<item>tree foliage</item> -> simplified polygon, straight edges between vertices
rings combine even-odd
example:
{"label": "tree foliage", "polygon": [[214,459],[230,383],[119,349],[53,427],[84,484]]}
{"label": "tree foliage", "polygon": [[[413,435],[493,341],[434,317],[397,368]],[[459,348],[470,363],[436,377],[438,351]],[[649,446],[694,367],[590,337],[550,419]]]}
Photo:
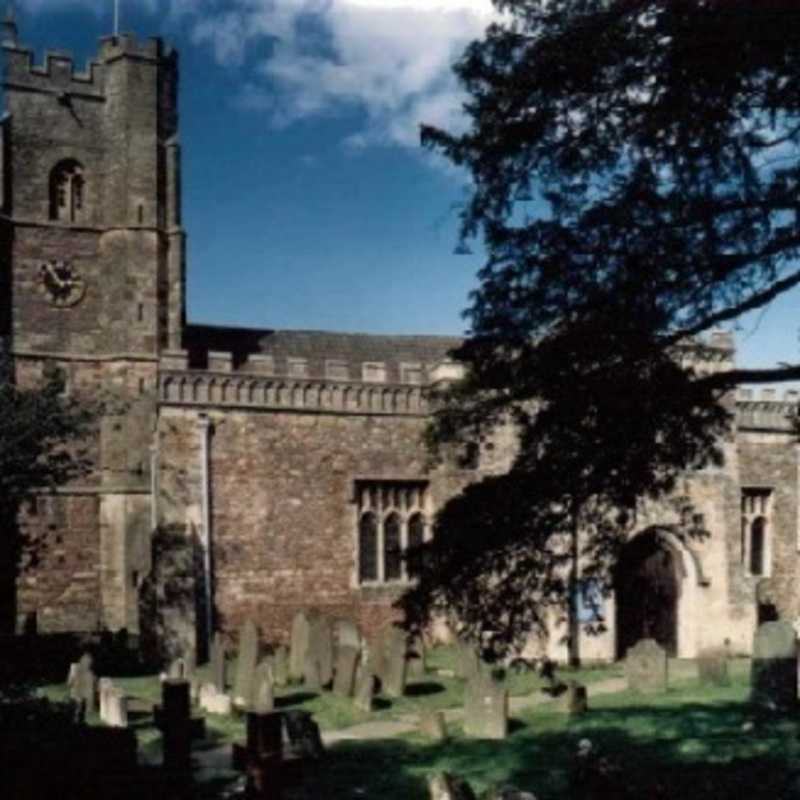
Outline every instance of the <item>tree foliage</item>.
{"label": "tree foliage", "polygon": [[[455,69],[467,92],[468,130],[460,135],[424,126],[422,141],[470,173],[473,191],[462,213],[462,237],[483,236],[488,256],[466,315],[471,329],[457,356],[467,367],[467,378],[444,395],[430,435],[435,444],[478,441],[503,424],[515,427],[520,445],[508,472],[471,487],[442,511],[418,586],[402,600],[411,621],[424,622],[436,608],[454,609],[471,632],[494,631],[501,649],[543,621],[543,608],[567,597],[564,567],[574,555],[566,543],[581,529],[585,559],[602,573],[627,535],[638,501],[668,495],[684,471],[718,461],[731,410],[725,394],[742,378],[762,378],[758,371],[733,370],[723,349],[707,346],[699,336],[765,304],[800,281],[800,8],[785,0],[495,0],[506,17],[466,50]],[[792,366],[763,373],[769,379],[800,378],[800,367]]]}

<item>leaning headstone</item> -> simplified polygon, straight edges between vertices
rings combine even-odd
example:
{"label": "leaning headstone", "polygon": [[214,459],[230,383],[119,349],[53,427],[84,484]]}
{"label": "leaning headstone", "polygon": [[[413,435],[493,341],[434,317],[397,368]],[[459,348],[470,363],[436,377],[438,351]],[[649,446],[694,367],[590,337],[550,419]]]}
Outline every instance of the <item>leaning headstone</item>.
{"label": "leaning headstone", "polygon": [[359,657],[359,650],[353,647],[345,645],[338,647],[337,652],[333,686],[333,692],[338,695],[345,697],[351,697],[354,692],[356,673]]}
{"label": "leaning headstone", "polygon": [[419,730],[422,735],[435,741],[444,741],[447,737],[447,732],[444,712],[439,710],[425,710],[420,714],[419,725]]}
{"label": "leaning headstone", "polygon": [[237,660],[233,694],[233,703],[244,708],[248,704],[252,695],[254,675],[258,658],[258,632],[252,620],[247,620],[240,630]]}
{"label": "leaning headstone", "polygon": [[171,770],[185,770],[190,767],[191,728],[190,705],[190,686],[188,681],[167,679],[162,684],[162,714],[163,758],[164,768]]}
{"label": "leaning headstone", "polygon": [[292,624],[289,663],[289,676],[291,681],[301,681],[305,676],[306,653],[308,648],[309,626],[308,614],[304,611],[299,611],[294,617]]}
{"label": "leaning headstone", "polygon": [[281,645],[276,648],[273,658],[274,678],[275,685],[279,687],[284,687],[288,685],[289,681],[289,651],[285,646]]}
{"label": "leaning headstone", "polygon": [[385,633],[384,642],[384,668],[381,677],[383,693],[389,697],[399,698],[403,696],[405,692],[407,670],[406,649],[407,636],[404,630],[392,625]]}
{"label": "leaning headstone", "polygon": [[442,772],[434,775],[429,778],[428,786],[429,790],[429,800],[476,800],[476,796],[469,785],[465,780],[446,772]]}
{"label": "leaning headstone", "polygon": [[214,634],[210,650],[211,681],[220,693],[224,693],[226,689],[226,650],[224,638],[220,632]]}
{"label": "leaning headstone", "polygon": [[797,699],[797,659],[798,653],[796,633],[792,624],[788,622],[775,621],[762,624],[755,632],[751,670],[751,700],[756,704],[769,710],[789,711],[796,707]]}
{"label": "leaning headstone", "polygon": [[128,724],[128,712],[127,697],[122,689],[113,687],[107,691],[106,702],[106,714],[104,722],[111,727],[127,728]]}
{"label": "leaning headstone", "polygon": [[198,703],[201,709],[208,713],[224,715],[230,715],[232,711],[232,703],[229,695],[218,691],[216,687],[213,683],[205,683],[201,685],[198,696]]}
{"label": "leaning headstone", "polygon": [[304,673],[304,687],[310,691],[317,692],[321,691],[322,687],[322,683],[320,673],[320,667],[318,662],[313,656],[311,652],[307,652],[306,655],[303,673]]}
{"label": "leaning headstone", "polygon": [[333,620],[333,634],[335,647],[338,653],[338,648],[343,647],[351,647],[360,650],[362,646],[362,637],[357,626],[352,620],[341,618]]}
{"label": "leaning headstone", "polygon": [[489,674],[480,673],[467,682],[465,690],[464,734],[469,737],[491,739],[505,739],[508,733],[508,691],[500,686]]}
{"label": "leaning headstone", "polygon": [[667,653],[654,639],[643,639],[627,650],[625,661],[625,672],[629,689],[639,692],[646,693],[663,691],[667,689],[668,679]]}
{"label": "leaning headstone", "polygon": [[258,714],[263,714],[274,710],[274,684],[272,664],[270,660],[265,659],[257,667],[254,675],[253,686],[253,691],[250,704],[250,710]]}
{"label": "leaning headstone", "polygon": [[699,682],[704,685],[720,687],[730,685],[728,652],[725,648],[707,648],[699,653],[696,661],[697,665]]}
{"label": "leaning headstone", "polygon": [[98,680],[99,715],[102,722],[107,723],[108,719],[108,693],[114,688],[111,678],[103,677]]}
{"label": "leaning headstone", "polygon": [[374,708],[375,684],[376,678],[369,668],[365,664],[358,670],[354,692],[354,704],[357,709],[364,712],[371,712]]}
{"label": "leaning headstone", "polygon": [[78,705],[84,715],[94,714],[96,707],[97,679],[92,669],[93,659],[87,652],[79,660],[70,674],[71,679],[70,696]]}
{"label": "leaning headstone", "polygon": [[309,615],[308,647],[307,654],[318,664],[320,682],[323,687],[329,685],[333,677],[333,629],[331,621],[328,617],[320,612],[314,612]]}
{"label": "leaning headstone", "polygon": [[571,680],[566,683],[565,689],[559,696],[556,702],[555,707],[557,711],[571,715],[579,715],[585,713],[588,709],[588,695],[586,687],[574,681]]}

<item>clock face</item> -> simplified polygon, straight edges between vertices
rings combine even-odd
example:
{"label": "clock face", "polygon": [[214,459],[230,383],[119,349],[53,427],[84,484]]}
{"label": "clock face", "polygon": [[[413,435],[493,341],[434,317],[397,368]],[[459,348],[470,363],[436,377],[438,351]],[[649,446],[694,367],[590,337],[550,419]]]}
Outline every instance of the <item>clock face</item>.
{"label": "clock face", "polygon": [[41,290],[50,303],[57,307],[67,307],[75,305],[83,298],[86,288],[85,281],[72,266],[65,261],[59,260],[54,260],[40,264],[38,277]]}

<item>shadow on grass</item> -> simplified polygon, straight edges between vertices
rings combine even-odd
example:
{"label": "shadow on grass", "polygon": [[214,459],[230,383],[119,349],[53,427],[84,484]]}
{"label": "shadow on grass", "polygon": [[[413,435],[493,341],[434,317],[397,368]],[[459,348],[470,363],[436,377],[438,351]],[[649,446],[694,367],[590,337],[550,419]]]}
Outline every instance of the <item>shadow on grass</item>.
{"label": "shadow on grass", "polygon": [[601,795],[609,800],[677,798],[684,800],[777,800],[787,796],[787,787],[797,779],[800,762],[796,720],[785,717],[756,717],[746,703],[730,702],[711,705],[695,703],[658,707],[636,704],[593,710],[580,719],[538,710],[526,716],[521,724],[512,724],[512,733],[506,741],[469,740],[458,736],[442,743],[429,743],[417,737],[389,740],[337,743],[309,777],[312,796],[324,796],[328,800],[342,800],[356,796],[379,797],[383,800],[423,800],[427,797],[426,778],[435,771],[448,770],[465,777],[477,791],[496,783],[510,783],[534,793],[541,800],[581,800],[589,796],[575,786],[577,741],[587,738],[612,767]]}
{"label": "shadow on grass", "polygon": [[444,692],[445,688],[442,684],[430,681],[408,684],[405,690],[405,696],[410,697],[417,697],[428,696]]}
{"label": "shadow on grass", "polygon": [[295,692],[295,693],[279,696],[275,698],[275,707],[278,709],[284,708],[290,706],[299,705],[318,697],[318,693],[306,692]]}

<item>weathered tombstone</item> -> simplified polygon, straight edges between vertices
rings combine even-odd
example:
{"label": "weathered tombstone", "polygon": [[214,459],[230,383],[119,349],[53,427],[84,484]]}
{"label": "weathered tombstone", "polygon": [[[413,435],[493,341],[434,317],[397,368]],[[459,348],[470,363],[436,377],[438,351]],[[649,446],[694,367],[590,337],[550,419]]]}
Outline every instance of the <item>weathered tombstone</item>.
{"label": "weathered tombstone", "polygon": [[306,758],[317,759],[322,757],[324,750],[320,733],[319,727],[312,717],[311,712],[300,710],[291,710],[284,712],[287,736],[292,753],[297,756]]}
{"label": "weathered tombstone", "polygon": [[213,638],[210,650],[211,681],[220,693],[224,693],[226,689],[226,649],[224,639],[220,632],[216,632]]}
{"label": "weathered tombstone", "polygon": [[274,676],[275,685],[279,687],[284,687],[288,685],[289,681],[289,651],[285,646],[281,645],[276,648],[273,658]]}
{"label": "weathered tombstone", "polygon": [[162,713],[161,722],[163,741],[163,761],[165,769],[174,770],[185,770],[189,768],[190,762],[191,730],[190,703],[190,685],[188,681],[168,679],[162,682]]}
{"label": "weathered tombstone", "polygon": [[565,689],[559,696],[555,705],[556,710],[571,715],[579,715],[585,713],[588,709],[588,695],[586,687],[574,681],[571,680],[567,682]]}
{"label": "weathered tombstone", "polygon": [[127,728],[128,724],[128,714],[127,697],[122,689],[113,687],[107,691],[106,702],[106,715],[104,721],[107,725],[114,727]]}
{"label": "weathered tombstone", "polygon": [[230,715],[232,711],[232,704],[230,696],[223,692],[219,692],[216,686],[212,683],[205,683],[201,685],[198,695],[198,703],[201,709],[208,713],[226,715]]}
{"label": "weathered tombstone", "polygon": [[483,668],[477,646],[473,643],[465,639],[459,638],[457,642],[457,676],[468,681],[482,672]]}
{"label": "weathered tombstone", "polygon": [[293,681],[299,681],[305,678],[306,653],[308,648],[309,630],[308,614],[304,611],[299,611],[294,617],[292,624],[289,663],[289,678]]}
{"label": "weathered tombstone", "polygon": [[282,712],[273,712],[263,713],[247,712],[247,738],[245,744],[234,743],[233,748],[233,765],[235,769],[244,771],[246,779],[245,797],[255,800],[281,800],[285,783],[285,776],[283,766],[283,729],[284,725]]}
{"label": "weathered tombstone", "polygon": [[434,775],[429,778],[429,796],[430,800],[476,800],[476,796],[469,785],[465,780],[446,772],[442,772]]}
{"label": "weathered tombstone", "polygon": [[385,650],[384,655],[384,667],[381,675],[382,689],[383,693],[389,697],[399,698],[403,696],[405,691],[407,668],[406,652],[407,642],[406,632],[394,625],[385,632],[384,641]]}
{"label": "weathered tombstone", "polygon": [[653,639],[643,639],[628,649],[625,660],[625,672],[629,689],[644,693],[657,692],[666,690],[668,685],[668,671],[666,651]]}
{"label": "weathered tombstone", "polygon": [[192,671],[186,658],[175,658],[169,665],[167,671],[167,678],[175,680],[190,680],[192,676]]}
{"label": "weathered tombstone", "polygon": [[333,634],[335,647],[338,653],[338,648],[343,647],[351,647],[359,651],[362,646],[362,637],[356,624],[352,620],[341,618],[333,620]]}
{"label": "weathered tombstone", "polygon": [[319,692],[322,688],[322,683],[320,675],[320,669],[318,661],[314,658],[311,652],[306,652],[304,667],[304,687],[310,691]]}
{"label": "weathered tombstone", "polygon": [[728,654],[726,648],[707,648],[700,652],[697,659],[698,678],[701,684],[711,686],[726,686],[730,684]]}
{"label": "weathered tombstone", "polygon": [[424,643],[421,636],[415,635],[411,640],[408,646],[406,657],[408,662],[407,672],[408,677],[416,679],[423,678],[426,673],[426,657]]}
{"label": "weathered tombstone", "polygon": [[465,689],[465,701],[464,734],[469,737],[491,739],[505,739],[508,733],[508,692],[498,684],[490,674],[480,673],[467,682]]}
{"label": "weathered tombstone", "polygon": [[233,703],[245,708],[252,697],[254,675],[258,658],[258,631],[252,620],[247,620],[240,630],[235,678],[233,692]]}
{"label": "weathered tombstone", "polygon": [[77,703],[82,715],[94,714],[96,708],[97,679],[92,669],[93,660],[90,654],[85,653],[70,671],[70,696]]}
{"label": "weathered tombstone", "polygon": [[333,686],[333,692],[338,695],[345,697],[351,697],[354,692],[356,673],[359,657],[359,650],[350,646],[345,645],[337,647],[337,652]]}
{"label": "weathered tombstone", "polygon": [[770,710],[789,711],[795,708],[797,700],[797,642],[795,629],[790,622],[773,621],[762,624],[755,632],[751,672],[751,699],[755,704]]}
{"label": "weathered tombstone", "polygon": [[425,710],[420,714],[419,725],[419,730],[421,734],[435,741],[444,741],[447,737],[447,733],[445,717],[443,711],[431,710]]}
{"label": "weathered tombstone", "polygon": [[262,714],[270,712],[274,710],[274,685],[272,664],[270,660],[265,659],[257,667],[254,675],[252,696],[249,709],[258,714]]}
{"label": "weathered tombstone", "polygon": [[309,626],[308,635],[308,645],[307,654],[317,663],[319,670],[319,678],[321,686],[328,686],[333,679],[333,630],[331,620],[325,615],[320,612],[311,612],[308,617]]}
{"label": "weathered tombstone", "polygon": [[108,721],[108,693],[114,688],[111,678],[103,677],[98,679],[97,688],[98,686],[99,708],[99,714],[101,721],[106,722]]}
{"label": "weathered tombstone", "polygon": [[363,661],[368,671],[380,678],[383,674],[385,666],[385,639],[388,628],[384,627],[368,639],[365,648],[366,652]]}
{"label": "weathered tombstone", "polygon": [[371,712],[374,708],[375,684],[376,678],[367,665],[363,665],[358,669],[354,692],[354,704],[357,709],[364,712]]}

